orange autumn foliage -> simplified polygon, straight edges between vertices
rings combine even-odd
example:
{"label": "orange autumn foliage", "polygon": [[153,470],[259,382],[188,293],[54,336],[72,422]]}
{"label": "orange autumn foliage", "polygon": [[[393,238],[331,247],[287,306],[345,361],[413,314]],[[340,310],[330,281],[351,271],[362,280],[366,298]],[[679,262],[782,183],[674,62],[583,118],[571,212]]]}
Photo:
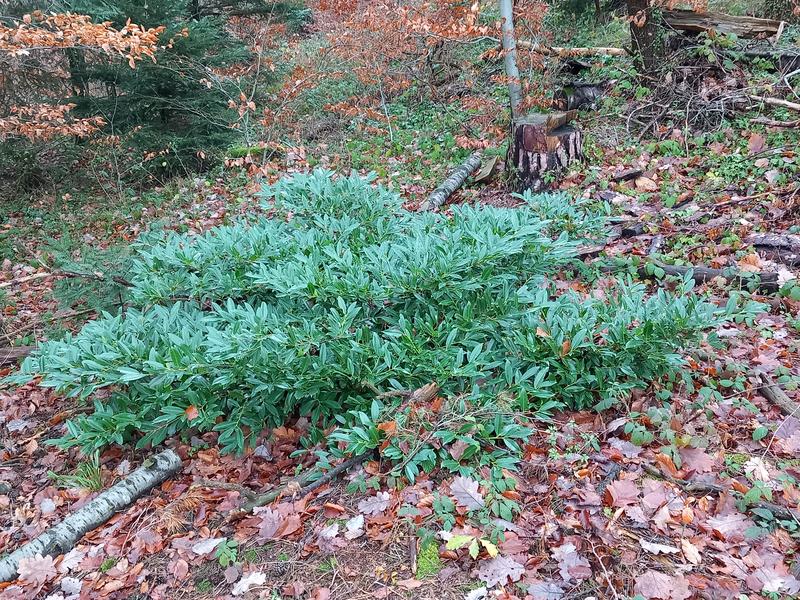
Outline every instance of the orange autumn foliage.
{"label": "orange autumn foliage", "polygon": [[[129,22],[121,29],[115,29],[108,23],[93,23],[88,16],[71,14],[45,14],[37,10],[11,25],[0,23],[0,87],[17,86],[19,81],[32,76],[35,71],[29,61],[34,57],[38,59],[37,67],[58,79],[68,79],[62,64],[64,50],[77,49],[121,57],[134,69],[136,62],[147,58],[154,60],[162,27],[145,29]],[[25,104],[13,102],[0,108],[0,141],[12,137],[20,137],[35,141],[41,141],[60,136],[86,137],[104,124],[102,118],[72,118],[69,114],[73,104],[48,104],[41,95],[41,89],[39,98],[30,93]]]}

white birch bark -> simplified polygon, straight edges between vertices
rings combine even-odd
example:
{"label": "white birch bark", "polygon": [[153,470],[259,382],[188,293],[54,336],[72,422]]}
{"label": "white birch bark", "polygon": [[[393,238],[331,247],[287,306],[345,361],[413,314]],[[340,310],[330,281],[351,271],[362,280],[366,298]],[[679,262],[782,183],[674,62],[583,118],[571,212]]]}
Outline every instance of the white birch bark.
{"label": "white birch bark", "polygon": [[20,560],[37,555],[55,555],[67,553],[84,535],[106,522],[117,512],[127,507],[140,497],[178,472],[182,467],[182,460],[173,450],[166,450],[143,462],[142,466],[72,514],[8,556],[0,561],[0,583],[16,579]]}
{"label": "white birch bark", "polygon": [[441,207],[447,200],[464,182],[470,174],[480,167],[481,163],[482,152],[479,151],[474,153],[451,174],[419,207],[420,211],[432,210]]}
{"label": "white birch bark", "polygon": [[512,118],[513,119],[517,118],[522,100],[522,92],[520,75],[517,64],[516,40],[515,33],[513,15],[513,0],[499,0],[502,32],[502,45],[504,53],[504,60],[505,72],[508,79],[508,87]]}

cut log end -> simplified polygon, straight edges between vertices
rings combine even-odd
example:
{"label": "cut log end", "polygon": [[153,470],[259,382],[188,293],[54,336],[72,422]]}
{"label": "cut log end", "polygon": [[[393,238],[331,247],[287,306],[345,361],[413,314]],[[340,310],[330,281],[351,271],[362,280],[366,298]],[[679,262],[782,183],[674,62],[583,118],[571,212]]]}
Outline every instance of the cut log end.
{"label": "cut log end", "polygon": [[568,166],[583,159],[583,136],[581,130],[569,123],[573,116],[569,113],[558,113],[551,115],[531,115],[522,119],[515,120],[512,126],[511,144],[509,148],[508,167],[519,191],[540,191],[548,188]]}

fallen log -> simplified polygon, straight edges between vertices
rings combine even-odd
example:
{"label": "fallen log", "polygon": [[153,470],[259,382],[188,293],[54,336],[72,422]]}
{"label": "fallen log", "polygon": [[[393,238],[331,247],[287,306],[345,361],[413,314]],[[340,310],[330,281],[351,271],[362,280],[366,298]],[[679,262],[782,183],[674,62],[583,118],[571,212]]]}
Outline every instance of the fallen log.
{"label": "fallen log", "polygon": [[37,348],[34,346],[19,346],[15,347],[0,347],[0,366],[4,366],[16,363],[27,356]]}
{"label": "fallen log", "polygon": [[623,48],[609,47],[553,47],[538,43],[524,41],[517,41],[517,47],[525,49],[531,52],[549,56],[554,56],[566,58],[573,57],[598,56],[626,56],[630,53]]}
{"label": "fallen log", "polygon": [[781,262],[790,266],[800,266],[800,235],[792,234],[771,234],[752,234],[746,238],[746,242],[753,245],[757,251],[769,254],[768,258]]}
{"label": "fallen log", "polygon": [[737,16],[714,12],[706,12],[702,13],[689,10],[676,9],[662,11],[662,17],[664,22],[669,28],[680,31],[700,33],[707,31],[714,31],[721,34],[734,34],[740,38],[766,38],[777,34],[781,28],[781,21],[744,16]]}
{"label": "fallen log", "polygon": [[770,127],[791,128],[800,128],[800,119],[792,121],[782,121],[771,119],[764,117],[758,117],[751,119],[751,123],[762,124]]}
{"label": "fallen log", "polygon": [[773,106],[782,108],[786,108],[791,110],[800,111],[800,103],[796,103],[785,100],[784,99],[760,96],[756,95],[748,95],[747,98],[754,101],[762,103],[769,106]]}
{"label": "fallen log", "polygon": [[570,164],[583,159],[583,136],[581,130],[569,124],[574,117],[575,111],[548,114],[534,113],[513,121],[507,161],[507,167],[512,180],[516,182],[517,191],[541,191],[548,186],[547,179],[552,176],[551,182],[555,182],[559,173],[566,169]]}
{"label": "fallen log", "polygon": [[255,508],[269,504],[287,493],[297,498],[302,498],[349,469],[360,464],[375,453],[373,449],[351,458],[322,474],[317,469],[309,469],[286,484],[267,493],[251,497],[241,508],[231,512],[229,519],[251,511]]}
{"label": "fallen log", "polygon": [[480,151],[474,153],[451,174],[419,207],[419,211],[433,210],[441,207],[456,190],[461,187],[469,175],[480,167],[482,154]]}
{"label": "fallen log", "polygon": [[[723,279],[728,283],[743,289],[754,287],[762,293],[775,293],[781,288],[778,279],[778,273],[773,272],[745,273],[731,269],[717,269],[701,266],[668,265],[655,260],[649,259],[636,269],[638,276],[643,279],[651,279],[655,276],[652,269],[662,269],[665,275],[684,277],[691,271],[693,280],[697,283],[705,283],[719,277]],[[605,266],[600,268],[605,272],[616,272],[627,267],[623,266]]]}
{"label": "fallen log", "polygon": [[787,416],[800,416],[800,404],[791,400],[785,392],[771,379],[769,375],[763,372],[759,372],[758,377],[761,384],[758,390],[759,394],[776,406]]}
{"label": "fallen log", "polygon": [[182,467],[182,459],[172,450],[166,450],[143,462],[142,466],[57,524],[50,528],[33,540],[0,561],[0,583],[14,580],[17,576],[19,564],[22,559],[39,555],[49,555],[53,556],[66,553],[86,534],[109,520],[115,513],[129,506],[138,498],[177,473]]}

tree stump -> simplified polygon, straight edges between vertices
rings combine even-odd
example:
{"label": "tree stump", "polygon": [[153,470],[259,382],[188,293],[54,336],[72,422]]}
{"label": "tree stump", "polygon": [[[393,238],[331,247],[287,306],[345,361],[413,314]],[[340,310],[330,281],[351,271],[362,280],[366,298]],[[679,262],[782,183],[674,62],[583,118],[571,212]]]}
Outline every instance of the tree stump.
{"label": "tree stump", "polygon": [[583,134],[576,126],[568,124],[574,117],[574,110],[560,113],[544,114],[532,114],[515,120],[512,124],[511,140],[507,162],[508,168],[519,192],[527,190],[536,191],[543,190],[556,180],[559,174],[571,164],[583,158]]}

